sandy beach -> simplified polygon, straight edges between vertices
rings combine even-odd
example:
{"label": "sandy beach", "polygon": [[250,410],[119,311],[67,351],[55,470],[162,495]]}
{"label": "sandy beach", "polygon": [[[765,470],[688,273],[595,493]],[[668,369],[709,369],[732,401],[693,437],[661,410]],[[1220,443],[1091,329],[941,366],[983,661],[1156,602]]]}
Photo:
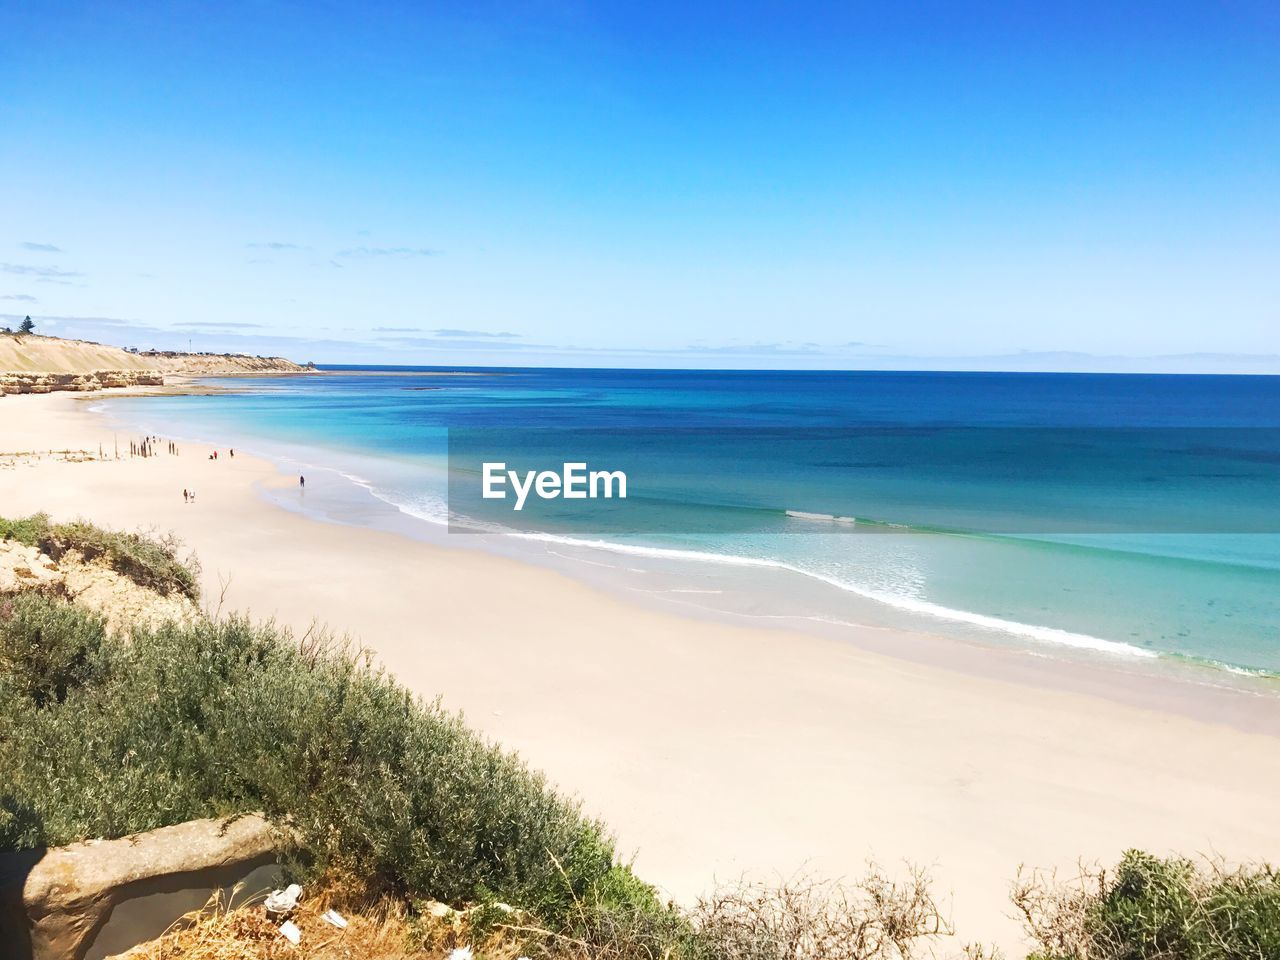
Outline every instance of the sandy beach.
{"label": "sandy beach", "polygon": [[[113,429],[78,396],[52,395],[0,399],[0,498],[9,517],[45,510],[56,519],[83,517],[112,527],[176,532],[201,558],[206,604],[276,619],[302,632],[316,620],[358,639],[412,690],[465,712],[471,723],[517,751],[610,824],[641,875],[684,900],[742,873],[856,875],[869,858],[893,869],[906,860],[931,867],[962,939],[1016,946],[1020,939],[1007,891],[1020,864],[1069,870],[1078,859],[1110,861],[1131,846],[1158,852],[1217,853],[1231,859],[1280,859],[1280,740],[1268,733],[1106,696],[897,657],[814,636],[669,615],[584,585],[562,574],[473,550],[440,548],[388,533],[316,521],[268,502],[263,487],[298,485],[266,461],[192,447],[152,457],[121,460],[69,462],[55,455],[12,456],[23,451],[114,449]],[[1254,698],[1241,712],[1274,711],[1275,703]],[[183,503],[183,487],[197,491],[195,503]]]}

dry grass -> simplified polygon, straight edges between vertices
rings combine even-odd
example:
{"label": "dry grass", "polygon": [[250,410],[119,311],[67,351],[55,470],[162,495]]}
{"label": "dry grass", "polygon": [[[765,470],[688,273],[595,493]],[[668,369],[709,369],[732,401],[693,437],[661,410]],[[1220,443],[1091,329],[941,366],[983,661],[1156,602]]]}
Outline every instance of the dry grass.
{"label": "dry grass", "polygon": [[934,946],[954,934],[950,923],[932,894],[927,872],[913,866],[904,880],[895,881],[871,864],[866,875],[851,886],[819,881],[802,876],[778,885],[749,883],[727,888],[699,902],[692,918],[711,952],[721,960],[803,960],[820,957],[826,960],[908,960],[925,954]]}
{"label": "dry grass", "polygon": [[[298,948],[288,943],[257,900],[228,911],[224,900],[213,898],[204,910],[179,922],[163,937],[123,955],[130,960],[285,960],[445,960],[454,949],[468,945],[484,960],[718,960],[919,960],[926,957],[955,956],[950,926],[930,893],[927,874],[917,869],[896,883],[874,868],[854,886],[795,879],[778,886],[740,883],[700,902],[687,916],[666,915],[668,923],[655,927],[660,917],[635,911],[611,912],[584,902],[579,919],[562,931],[549,930],[521,911],[490,903],[458,911],[438,902],[420,902],[409,912],[395,899],[371,897],[359,883],[331,877],[324,891],[302,902],[291,917],[303,934]],[[321,918],[332,905],[350,922],[346,931],[338,931]],[[993,954],[968,946],[963,955],[971,960],[990,960]]]}
{"label": "dry grass", "polygon": [[301,942],[296,948],[281,934],[278,924],[268,919],[260,897],[229,910],[227,900],[216,894],[203,909],[176,922],[164,936],[122,954],[115,960],[286,960],[423,960],[432,955],[412,947],[411,927],[401,911],[387,906],[364,913],[343,914],[349,926],[341,931],[321,918],[334,901],[324,894],[301,902],[289,917],[301,930]]}
{"label": "dry grass", "polygon": [[[278,920],[269,919],[262,905],[263,896],[237,901],[233,910],[225,897],[215,894],[202,910],[176,921],[163,936],[108,960],[444,960],[456,948],[475,944],[475,954],[488,960],[515,960],[524,953],[525,941],[502,924],[482,935],[473,928],[474,911],[455,910],[438,903],[421,904],[422,913],[413,917],[397,902],[391,899],[367,900],[358,892],[359,906],[351,906],[350,893],[339,881],[317,896],[305,899],[288,917],[301,929],[300,945],[294,946],[280,933]],[[349,922],[347,928],[340,931],[322,918],[332,906]],[[570,948],[553,954],[558,957],[585,956]]]}

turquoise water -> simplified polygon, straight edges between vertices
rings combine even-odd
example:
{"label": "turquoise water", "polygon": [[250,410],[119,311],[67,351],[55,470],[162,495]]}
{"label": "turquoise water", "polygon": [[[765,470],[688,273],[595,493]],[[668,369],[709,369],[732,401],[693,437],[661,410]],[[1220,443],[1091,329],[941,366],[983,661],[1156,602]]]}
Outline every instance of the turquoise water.
{"label": "turquoise water", "polygon": [[[531,370],[441,371],[385,368],[279,380],[227,381],[234,394],[115,401],[112,410],[158,432],[203,439],[239,438],[242,446],[337,469],[406,516],[465,538],[470,530],[503,530],[591,555],[625,573],[629,564],[672,562],[665,589],[721,596],[736,589],[754,613],[847,617],[846,600],[879,607],[998,641],[1127,657],[1182,657],[1246,671],[1280,670],[1280,377],[890,373]],[[626,501],[532,501],[525,512],[479,497],[480,463],[496,459],[525,470],[575,460],[628,473]],[[787,510],[858,519],[850,524],[788,516]],[[700,587],[714,567],[714,590]]]}

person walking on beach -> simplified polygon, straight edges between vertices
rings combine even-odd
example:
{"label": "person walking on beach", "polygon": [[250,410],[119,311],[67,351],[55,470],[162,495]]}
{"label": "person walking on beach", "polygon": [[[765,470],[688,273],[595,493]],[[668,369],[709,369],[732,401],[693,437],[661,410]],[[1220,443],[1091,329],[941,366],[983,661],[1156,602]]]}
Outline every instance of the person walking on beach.
{"label": "person walking on beach", "polygon": [[189,495],[188,491],[185,487],[183,491],[184,502],[189,502]]}
{"label": "person walking on beach", "polygon": [[300,475],[299,480],[301,488],[305,488],[305,476]]}

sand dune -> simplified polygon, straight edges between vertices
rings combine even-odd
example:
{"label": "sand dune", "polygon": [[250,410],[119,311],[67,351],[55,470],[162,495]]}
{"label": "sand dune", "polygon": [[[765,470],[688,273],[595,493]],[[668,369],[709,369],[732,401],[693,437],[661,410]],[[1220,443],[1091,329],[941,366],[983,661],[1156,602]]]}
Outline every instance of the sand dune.
{"label": "sand dune", "polygon": [[0,336],[0,372],[27,373],[63,373],[86,374],[107,370],[152,370],[157,368],[139,354],[132,354],[120,348],[92,342],[31,335]]}

